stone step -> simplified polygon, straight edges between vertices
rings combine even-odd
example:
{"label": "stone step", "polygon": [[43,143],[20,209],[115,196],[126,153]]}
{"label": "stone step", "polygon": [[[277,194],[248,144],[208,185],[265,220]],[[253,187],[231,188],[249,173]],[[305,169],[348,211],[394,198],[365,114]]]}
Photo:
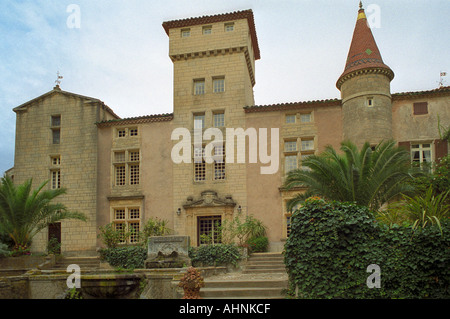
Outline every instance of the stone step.
{"label": "stone step", "polygon": [[253,274],[257,275],[268,274],[281,274],[286,273],[286,270],[281,268],[272,268],[270,269],[245,269],[241,272],[244,274]]}
{"label": "stone step", "polygon": [[261,269],[261,270],[268,269],[266,270],[273,269],[280,269],[285,270],[285,265],[283,264],[275,264],[271,263],[271,264],[256,264],[248,265],[248,263],[245,267],[246,270],[252,270]]}
{"label": "stone step", "polygon": [[260,280],[262,279],[256,280],[211,280],[205,279],[205,288],[281,288],[287,288],[288,282],[287,280],[276,280],[268,279]]}
{"label": "stone step", "polygon": [[100,259],[97,257],[66,257],[62,259],[57,261],[56,264],[51,268],[54,269],[66,269],[69,265],[73,264],[77,265],[82,269],[98,269],[100,266]]}

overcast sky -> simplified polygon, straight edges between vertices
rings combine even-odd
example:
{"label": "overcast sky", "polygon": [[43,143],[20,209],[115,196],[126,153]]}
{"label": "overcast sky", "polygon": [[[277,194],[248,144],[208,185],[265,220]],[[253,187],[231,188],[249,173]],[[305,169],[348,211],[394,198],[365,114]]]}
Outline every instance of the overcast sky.
{"label": "overcast sky", "polygon": [[[340,94],[335,85],[344,67],[356,20],[359,0],[163,0],[0,0],[0,174],[14,165],[15,114],[13,108],[49,91],[54,87],[58,69],[63,77],[61,85],[62,90],[101,99],[121,117],[129,117],[152,114],[169,113],[173,111],[173,67],[168,55],[168,38],[160,24],[165,21],[252,9],[262,58],[256,62],[255,101],[257,105],[338,98]],[[373,24],[372,31],[385,63],[394,71],[395,77],[391,84],[391,93],[437,89],[440,71],[448,71],[445,85],[450,85],[450,0],[367,0],[362,2]],[[79,8],[79,20],[74,18],[75,10]]]}

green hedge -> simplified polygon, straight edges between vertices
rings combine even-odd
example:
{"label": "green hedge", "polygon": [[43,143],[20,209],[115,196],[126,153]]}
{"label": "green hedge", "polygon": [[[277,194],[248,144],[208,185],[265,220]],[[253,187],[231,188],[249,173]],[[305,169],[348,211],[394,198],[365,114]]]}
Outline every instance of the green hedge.
{"label": "green hedge", "polygon": [[100,250],[100,255],[101,259],[106,261],[113,267],[128,269],[145,268],[145,261],[147,257],[147,249],[143,247],[139,246],[128,246],[126,247],[112,248],[108,248]]}
{"label": "green hedge", "polygon": [[[306,201],[304,206],[293,214],[291,221],[291,231],[285,246],[285,263],[289,274],[291,295],[297,289],[298,298],[449,298],[450,266],[450,220],[441,221],[443,236],[437,226],[430,226],[414,231],[409,227],[394,226],[390,228],[377,222],[368,208],[348,203],[328,202],[322,200]],[[381,272],[381,288],[368,288],[366,281],[373,273],[367,271],[367,267],[372,264],[379,265]]]}
{"label": "green hedge", "polygon": [[214,245],[204,245],[197,247],[190,247],[189,252],[189,256],[193,265],[196,266],[211,266],[226,265],[230,264],[236,266],[238,261],[241,257],[239,250],[234,244],[218,244]]}
{"label": "green hedge", "polygon": [[252,253],[255,252],[266,252],[268,247],[269,242],[267,237],[254,237],[256,238],[251,238],[247,241],[248,247]]}

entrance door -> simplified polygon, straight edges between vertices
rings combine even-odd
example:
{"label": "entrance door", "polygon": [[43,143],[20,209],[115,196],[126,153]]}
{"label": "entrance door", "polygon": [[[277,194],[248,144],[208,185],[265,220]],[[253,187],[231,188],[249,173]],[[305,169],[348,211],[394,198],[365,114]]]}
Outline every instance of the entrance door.
{"label": "entrance door", "polygon": [[49,224],[48,229],[48,240],[50,244],[48,247],[51,251],[52,253],[59,254],[61,253],[61,223],[52,223],[54,224]]}
{"label": "entrance door", "polygon": [[221,223],[221,216],[199,216],[197,219],[197,243],[202,244],[206,244],[221,243],[221,233],[220,229]]}

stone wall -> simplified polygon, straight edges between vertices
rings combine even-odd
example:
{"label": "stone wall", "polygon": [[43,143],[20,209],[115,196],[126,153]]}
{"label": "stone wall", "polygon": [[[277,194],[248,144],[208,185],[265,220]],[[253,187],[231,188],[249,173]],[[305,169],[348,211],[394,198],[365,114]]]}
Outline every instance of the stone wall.
{"label": "stone wall", "polygon": [[[67,254],[84,254],[95,253],[96,243],[96,201],[97,179],[97,129],[94,122],[113,117],[100,101],[61,91],[56,89],[24,106],[14,109],[17,115],[16,122],[16,134],[14,176],[15,183],[19,184],[28,179],[33,178],[33,189],[43,182],[49,181],[45,187],[49,190],[52,186],[52,171],[60,171],[60,187],[67,188],[67,193],[57,198],[58,202],[65,204],[69,210],[78,211],[87,215],[87,222],[72,220],[65,220],[61,222],[61,252]],[[42,252],[46,251],[48,236],[48,230],[44,230],[33,239],[32,252]],[[55,129],[60,129],[60,142],[55,144],[51,135]],[[52,116],[60,116],[60,123],[56,127],[52,121]]]}

